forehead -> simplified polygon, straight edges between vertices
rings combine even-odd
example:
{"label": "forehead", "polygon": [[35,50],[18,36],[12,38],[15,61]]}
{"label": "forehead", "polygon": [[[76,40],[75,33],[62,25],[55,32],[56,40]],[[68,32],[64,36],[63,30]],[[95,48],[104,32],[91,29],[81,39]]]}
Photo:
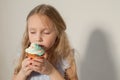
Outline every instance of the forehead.
{"label": "forehead", "polygon": [[29,17],[27,22],[28,28],[49,28],[50,29],[55,28],[53,26],[53,22],[47,17],[48,16],[35,14]]}

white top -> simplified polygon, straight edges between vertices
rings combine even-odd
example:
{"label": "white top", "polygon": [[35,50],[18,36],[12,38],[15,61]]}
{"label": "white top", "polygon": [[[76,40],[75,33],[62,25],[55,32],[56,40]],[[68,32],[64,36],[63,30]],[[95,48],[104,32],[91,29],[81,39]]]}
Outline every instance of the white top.
{"label": "white top", "polygon": [[[32,72],[30,76],[29,76],[27,80],[50,80],[49,76],[47,75],[40,74],[35,72]],[[70,66],[68,62],[66,61],[68,60],[62,60],[62,63],[59,63],[57,66],[57,68],[62,75],[64,76],[65,69],[69,68]]]}

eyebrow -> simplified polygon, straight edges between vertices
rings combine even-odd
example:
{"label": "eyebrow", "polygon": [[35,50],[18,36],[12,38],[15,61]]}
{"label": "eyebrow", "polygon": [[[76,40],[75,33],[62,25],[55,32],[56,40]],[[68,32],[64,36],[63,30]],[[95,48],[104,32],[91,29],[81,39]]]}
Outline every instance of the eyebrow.
{"label": "eyebrow", "polygon": [[[54,31],[48,28],[44,28],[44,29],[41,30],[43,31],[47,31],[45,30],[50,31]],[[34,28],[30,28],[27,30],[32,31],[36,31],[36,29]]]}
{"label": "eyebrow", "polygon": [[28,30],[35,30],[35,28],[28,28]]}

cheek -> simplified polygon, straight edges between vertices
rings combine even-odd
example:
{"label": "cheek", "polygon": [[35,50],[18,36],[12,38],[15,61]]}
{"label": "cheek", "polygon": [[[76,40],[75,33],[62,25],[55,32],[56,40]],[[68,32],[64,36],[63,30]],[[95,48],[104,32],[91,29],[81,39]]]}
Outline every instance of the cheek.
{"label": "cheek", "polygon": [[56,38],[52,38],[52,37],[48,39],[46,39],[45,43],[47,48],[48,46],[48,48],[52,47],[55,42]]}
{"label": "cheek", "polygon": [[30,35],[29,34],[29,39],[31,43],[34,42],[34,37]]}

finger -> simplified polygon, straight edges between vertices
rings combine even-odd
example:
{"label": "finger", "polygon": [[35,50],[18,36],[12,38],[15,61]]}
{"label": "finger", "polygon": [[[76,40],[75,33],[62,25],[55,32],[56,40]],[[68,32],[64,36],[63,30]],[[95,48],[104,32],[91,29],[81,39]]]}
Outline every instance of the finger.
{"label": "finger", "polygon": [[23,72],[26,76],[30,75],[30,74],[33,70],[32,71],[32,66],[28,66],[27,68],[26,66],[23,70]]}
{"label": "finger", "polygon": [[42,69],[42,67],[34,66],[33,67],[33,71],[41,73]]}
{"label": "finger", "polygon": [[34,66],[38,66],[39,67],[44,66],[44,63],[43,62],[33,61],[32,62],[33,67]]}
{"label": "finger", "polygon": [[22,67],[26,67],[29,66],[32,61],[28,58],[24,59],[22,63]]}
{"label": "finger", "polygon": [[40,66],[33,66],[33,70],[36,72],[43,74],[48,74],[52,71],[49,69],[49,65],[48,67],[44,66],[38,67]]}
{"label": "finger", "polygon": [[48,56],[48,54],[46,53],[43,55],[41,56],[44,57],[46,60]]}
{"label": "finger", "polygon": [[30,75],[30,74],[33,70],[32,71],[31,69],[27,71],[26,74],[26,75]]}
{"label": "finger", "polygon": [[46,59],[38,58],[34,58],[33,60],[37,62],[43,63],[45,60]]}
{"label": "finger", "polygon": [[27,72],[28,70],[32,70],[32,66],[29,66],[25,68],[24,71]]}

